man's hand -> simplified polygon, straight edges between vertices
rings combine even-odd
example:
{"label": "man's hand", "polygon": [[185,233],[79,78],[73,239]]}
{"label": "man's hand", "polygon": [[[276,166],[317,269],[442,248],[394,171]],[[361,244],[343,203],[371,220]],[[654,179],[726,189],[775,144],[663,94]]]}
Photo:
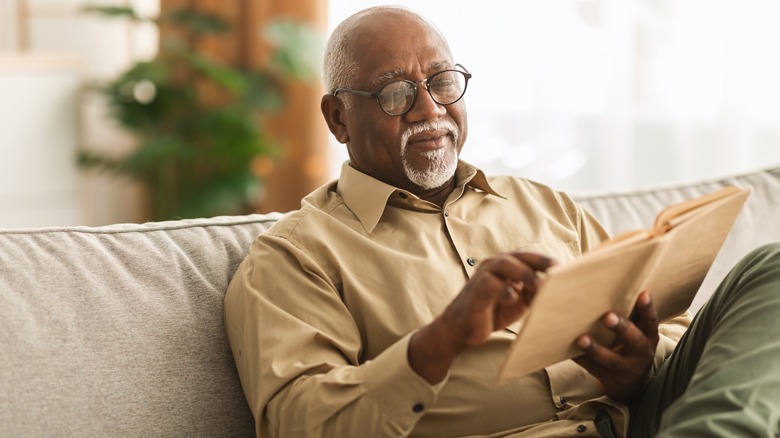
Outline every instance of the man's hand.
{"label": "man's hand", "polygon": [[610,347],[598,344],[594,339],[587,335],[580,336],[575,342],[587,355],[573,359],[600,381],[605,391],[605,394],[617,400],[626,401],[634,397],[646,385],[655,355],[656,347],[659,341],[657,310],[649,294],[645,291],[639,295],[635,309],[630,320],[622,317],[614,312],[609,312],[601,319],[605,326],[617,335],[615,343]]}
{"label": "man's hand", "polygon": [[536,273],[546,271],[554,262],[549,258],[539,254],[515,252],[500,255],[486,260],[480,264],[474,275],[466,284],[463,289],[443,313],[430,324],[420,329],[411,339],[408,353],[410,365],[413,369],[430,383],[437,383],[445,377],[453,360],[466,347],[479,345],[486,342],[492,332],[503,328],[520,318],[526,311],[537,290],[540,280]]}
{"label": "man's hand", "polygon": [[518,319],[525,313],[537,290],[540,282],[537,272],[544,272],[553,264],[552,260],[542,255],[533,253],[509,253],[485,260],[460,293],[440,317],[449,328],[450,342],[461,348],[478,345],[486,341],[492,332],[505,327]]}

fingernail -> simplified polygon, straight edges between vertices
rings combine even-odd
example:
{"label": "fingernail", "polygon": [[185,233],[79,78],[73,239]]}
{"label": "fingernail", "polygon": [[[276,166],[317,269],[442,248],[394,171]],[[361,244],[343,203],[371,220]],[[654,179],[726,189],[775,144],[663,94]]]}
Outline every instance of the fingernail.
{"label": "fingernail", "polygon": [[604,321],[604,322],[606,326],[611,328],[617,326],[619,322],[619,320],[618,316],[614,313],[610,312],[605,316]]}
{"label": "fingernail", "polygon": [[586,336],[581,336],[577,341],[577,345],[582,349],[586,349],[591,346],[591,341],[590,337]]}

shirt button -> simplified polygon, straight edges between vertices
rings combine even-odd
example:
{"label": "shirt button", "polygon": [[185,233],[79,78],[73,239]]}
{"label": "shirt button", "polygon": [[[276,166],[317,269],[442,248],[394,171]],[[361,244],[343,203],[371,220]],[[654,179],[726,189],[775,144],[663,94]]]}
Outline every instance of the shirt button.
{"label": "shirt button", "polygon": [[559,400],[560,404],[562,405],[566,405],[567,403],[567,401],[565,397],[561,396],[560,395]]}
{"label": "shirt button", "polygon": [[412,408],[413,412],[418,413],[422,412],[424,409],[424,405],[420,403],[415,403]]}
{"label": "shirt button", "polygon": [[587,429],[587,427],[586,426],[581,424],[581,425],[578,426],[576,430],[579,433],[584,433]]}
{"label": "shirt button", "polygon": [[445,217],[448,217],[449,215],[449,213],[446,209],[443,214],[444,214]]}
{"label": "shirt button", "polygon": [[476,260],[470,257],[467,259],[467,263],[471,266],[475,266],[476,264]]}

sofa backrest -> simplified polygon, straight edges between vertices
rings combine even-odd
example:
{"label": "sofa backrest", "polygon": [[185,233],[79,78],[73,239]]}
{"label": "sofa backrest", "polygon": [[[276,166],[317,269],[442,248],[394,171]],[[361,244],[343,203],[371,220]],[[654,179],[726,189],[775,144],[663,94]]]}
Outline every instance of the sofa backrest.
{"label": "sofa backrest", "polygon": [[42,436],[254,436],[254,426],[224,334],[222,307],[228,282],[256,236],[280,215],[252,215],[142,224],[127,224],[93,228],[82,227],[0,231],[0,437]]}

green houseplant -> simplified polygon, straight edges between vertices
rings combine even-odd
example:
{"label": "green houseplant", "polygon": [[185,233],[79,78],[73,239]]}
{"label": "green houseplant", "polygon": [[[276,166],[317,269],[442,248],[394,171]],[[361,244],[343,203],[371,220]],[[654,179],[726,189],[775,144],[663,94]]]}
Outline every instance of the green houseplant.
{"label": "green houseplant", "polygon": [[89,6],[86,12],[139,21],[166,21],[167,28],[176,31],[163,34],[160,41],[161,54],[151,61],[137,62],[113,81],[99,88],[108,99],[112,117],[137,139],[138,147],[124,157],[81,150],[78,158],[80,166],[99,169],[128,176],[144,185],[148,193],[148,214],[151,220],[160,220],[244,213],[263,182],[252,171],[252,162],[260,156],[274,157],[278,152],[263,128],[262,115],[280,109],[284,104],[283,82],[291,80],[312,80],[317,72],[317,40],[310,28],[290,22],[274,22],[269,25],[264,34],[274,48],[266,68],[250,69],[228,65],[203,55],[197,49],[202,39],[223,35],[231,31],[231,26],[219,17],[190,10],[179,10],[155,19],[139,17],[132,8]]}

